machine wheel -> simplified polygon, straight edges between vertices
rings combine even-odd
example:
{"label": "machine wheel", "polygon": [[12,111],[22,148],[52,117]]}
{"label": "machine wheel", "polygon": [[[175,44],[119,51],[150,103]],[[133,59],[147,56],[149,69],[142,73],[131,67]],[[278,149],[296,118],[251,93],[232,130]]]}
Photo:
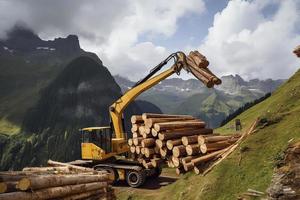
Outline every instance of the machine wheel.
{"label": "machine wheel", "polygon": [[95,170],[100,171],[105,171],[111,174],[109,175],[110,179],[113,179],[112,184],[115,184],[118,180],[119,179],[117,171],[115,169],[108,167],[95,167]]}
{"label": "machine wheel", "polygon": [[145,182],[146,176],[145,172],[143,170],[139,171],[131,170],[126,173],[126,182],[127,182],[129,186],[136,188],[136,187],[140,187]]}
{"label": "machine wheel", "polygon": [[155,178],[160,176],[161,172],[162,172],[162,168],[160,167],[158,167],[154,169],[155,171],[153,175],[151,176]]}

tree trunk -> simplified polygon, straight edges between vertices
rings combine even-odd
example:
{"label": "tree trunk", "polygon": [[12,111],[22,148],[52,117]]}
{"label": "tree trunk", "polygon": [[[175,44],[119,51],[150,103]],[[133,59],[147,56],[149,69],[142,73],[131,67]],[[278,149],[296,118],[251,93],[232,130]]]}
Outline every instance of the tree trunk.
{"label": "tree trunk", "polygon": [[178,139],[174,140],[167,140],[166,145],[169,150],[172,150],[174,146],[177,146],[182,145],[182,140],[181,139]]}
{"label": "tree trunk", "polygon": [[131,146],[133,145],[133,139],[129,138],[131,139],[128,139],[128,145]]}
{"label": "tree trunk", "polygon": [[196,155],[202,152],[200,150],[200,146],[197,142],[197,144],[194,144],[186,146],[186,149],[187,155],[192,156],[192,155]]}
{"label": "tree trunk", "polygon": [[181,164],[181,162],[179,158],[177,157],[172,156],[172,161],[175,167],[179,167]]}
{"label": "tree trunk", "polygon": [[184,169],[186,172],[189,171],[193,170],[194,168],[193,164],[191,163],[193,162],[190,162],[183,164]]}
{"label": "tree trunk", "polygon": [[148,113],[143,113],[142,117],[144,121],[148,119],[149,118],[179,118],[192,117],[189,115],[174,115],[164,114]]}
{"label": "tree trunk", "polygon": [[204,128],[206,124],[202,121],[186,121],[178,122],[180,121],[177,121],[173,122],[169,122],[157,123],[154,125],[154,129],[157,131],[170,130],[182,128],[193,128],[197,129]]}
{"label": "tree trunk", "polygon": [[134,154],[136,151],[136,147],[134,146],[130,146],[130,152]]}
{"label": "tree trunk", "polygon": [[108,181],[109,179],[108,175],[42,175],[44,176],[40,176],[23,178],[19,181],[17,185],[18,189],[22,190],[23,191],[30,190],[28,189],[35,190],[45,188],[55,187],[59,186],[70,185],[87,183],[104,181]]}
{"label": "tree trunk", "polygon": [[133,144],[136,146],[140,145],[142,140],[143,140],[143,137],[136,137],[138,138],[133,138]]}
{"label": "tree trunk", "polygon": [[166,147],[162,147],[164,148],[160,148],[160,155],[164,158],[167,156],[169,151],[168,150]]}
{"label": "tree trunk", "polygon": [[100,195],[104,197],[104,196],[108,195],[104,189],[100,189],[102,190],[95,190],[82,193],[76,194],[61,198],[61,200],[73,200],[82,199],[86,199],[90,197],[92,197],[96,195]]}
{"label": "tree trunk", "polygon": [[16,190],[16,188],[17,182],[15,181],[11,182],[0,182],[0,193],[4,193],[17,191]]}
{"label": "tree trunk", "polygon": [[153,137],[157,137],[158,136],[158,132],[153,128],[151,129],[151,133]]}
{"label": "tree trunk", "polygon": [[107,187],[107,183],[105,182],[94,182],[96,183],[91,183],[75,185],[70,185],[59,187],[55,187],[43,189],[32,192],[17,192],[5,193],[0,195],[0,200],[14,200],[18,199],[27,200],[34,200],[47,199],[60,198],[65,196],[83,192],[91,191],[101,189]]}
{"label": "tree trunk", "polygon": [[184,168],[181,166],[182,167],[177,167],[176,170],[176,174],[178,175],[186,173],[185,172]]}
{"label": "tree trunk", "polygon": [[235,140],[233,139],[236,137],[230,136],[220,136],[222,135],[216,136],[211,136],[207,135],[209,136],[198,136],[198,142],[200,145],[206,143],[211,143],[223,141],[231,139]]}
{"label": "tree trunk", "polygon": [[193,144],[198,143],[198,135],[193,135],[191,136],[186,136],[182,137],[182,144],[186,146],[190,144]]}
{"label": "tree trunk", "polygon": [[160,148],[167,146],[166,145],[166,141],[161,141],[163,140],[156,139],[156,141],[155,141],[157,146]]}
{"label": "tree trunk", "polygon": [[210,134],[214,131],[212,129],[200,128],[202,129],[184,130],[180,131],[164,132],[158,134],[158,138],[161,140],[177,139],[181,138],[180,139],[184,136],[199,135],[206,134]]}
{"label": "tree trunk", "polygon": [[131,118],[131,123],[133,124],[142,123],[145,121],[143,120],[141,115],[133,115]]}
{"label": "tree trunk", "polygon": [[215,151],[218,150],[223,149],[231,145],[231,143],[226,142],[224,143],[207,143],[200,145],[200,149],[203,154],[209,152]]}
{"label": "tree trunk", "polygon": [[77,170],[83,172],[96,172],[102,174],[105,172],[95,171],[94,169],[78,166],[65,163],[58,162],[56,161],[48,160],[48,165],[53,166],[65,166],[70,168],[71,169]]}
{"label": "tree trunk", "polygon": [[209,161],[217,157],[224,152],[225,152],[226,149],[222,149],[222,150],[217,151],[203,156],[196,158],[191,161],[195,167],[195,165],[200,165],[201,163]]}
{"label": "tree trunk", "polygon": [[147,139],[143,139],[141,142],[142,147],[151,147],[155,146],[155,139],[153,138],[149,138]]}
{"label": "tree trunk", "polygon": [[187,155],[186,148],[184,145],[180,145],[178,146],[174,146],[172,152],[174,157],[179,157]]}
{"label": "tree trunk", "polygon": [[185,117],[169,118],[150,118],[145,120],[145,126],[149,127],[149,128],[153,127],[154,124],[157,123],[167,122],[176,121],[188,120],[192,120],[195,119],[195,118],[191,116],[187,116]]}
{"label": "tree trunk", "polygon": [[145,150],[145,156],[148,158],[150,158],[151,155],[155,154],[155,152],[154,148],[144,148]]}

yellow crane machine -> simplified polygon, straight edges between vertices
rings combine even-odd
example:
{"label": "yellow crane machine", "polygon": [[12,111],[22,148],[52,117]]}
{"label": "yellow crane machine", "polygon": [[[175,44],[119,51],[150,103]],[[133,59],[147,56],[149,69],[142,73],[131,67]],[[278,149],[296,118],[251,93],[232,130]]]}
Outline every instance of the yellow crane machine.
{"label": "yellow crane machine", "polygon": [[[124,128],[124,120],[123,115],[124,109],[142,93],[175,73],[179,75],[182,69],[192,74],[201,81],[209,88],[213,87],[215,85],[221,84],[221,80],[214,75],[208,68],[209,63],[205,57],[197,51],[191,51],[188,56],[181,52],[177,52],[172,54],[151,70],[149,74],[139,81],[121,97],[109,107],[109,112],[111,121],[110,126],[100,127],[89,127],[80,129],[81,136],[82,140],[81,145],[82,159],[90,161],[92,167],[97,170],[104,170],[110,172],[114,182],[121,180],[125,180],[132,187],[140,187],[145,181],[146,177],[156,177],[160,175],[161,170],[160,168],[146,169],[140,164],[138,162],[127,159],[120,159],[115,157],[117,156],[124,155],[129,152],[129,148]],[[174,64],[164,71],[158,74],[157,73],[172,59],[174,60]]]}

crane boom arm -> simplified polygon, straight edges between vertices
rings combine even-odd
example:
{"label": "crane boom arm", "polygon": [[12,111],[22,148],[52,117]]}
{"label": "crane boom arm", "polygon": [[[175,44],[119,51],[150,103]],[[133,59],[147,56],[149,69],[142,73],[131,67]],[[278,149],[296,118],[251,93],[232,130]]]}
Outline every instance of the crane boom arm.
{"label": "crane boom arm", "polygon": [[[152,70],[150,72],[145,78],[140,81],[110,106],[110,115],[116,139],[124,140],[123,119],[123,112],[126,107],[138,96],[143,92],[147,90],[170,76],[175,73],[179,74],[182,68],[189,72],[190,72],[206,85],[208,87],[213,87],[214,84],[220,84],[221,80],[216,77],[212,72],[207,69],[208,64],[209,64],[205,57],[197,51],[192,51],[188,57],[182,52],[177,52],[172,54]],[[172,59],[174,57],[175,62],[170,68],[153,77],[152,76],[157,72]]]}

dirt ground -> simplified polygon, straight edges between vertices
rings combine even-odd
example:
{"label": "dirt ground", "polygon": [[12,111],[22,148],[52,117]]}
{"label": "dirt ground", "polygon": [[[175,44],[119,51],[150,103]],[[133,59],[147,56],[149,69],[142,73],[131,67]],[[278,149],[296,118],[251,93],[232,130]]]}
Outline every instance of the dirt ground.
{"label": "dirt ground", "polygon": [[161,175],[157,178],[148,178],[143,186],[139,188],[132,188],[128,186],[125,182],[126,181],[122,181],[118,183],[114,186],[115,194],[116,192],[117,197],[128,196],[130,196],[130,194],[137,193],[143,193],[143,195],[153,195],[153,192],[158,189],[167,185],[174,183],[180,177],[175,174],[175,169],[170,169],[164,168]]}

